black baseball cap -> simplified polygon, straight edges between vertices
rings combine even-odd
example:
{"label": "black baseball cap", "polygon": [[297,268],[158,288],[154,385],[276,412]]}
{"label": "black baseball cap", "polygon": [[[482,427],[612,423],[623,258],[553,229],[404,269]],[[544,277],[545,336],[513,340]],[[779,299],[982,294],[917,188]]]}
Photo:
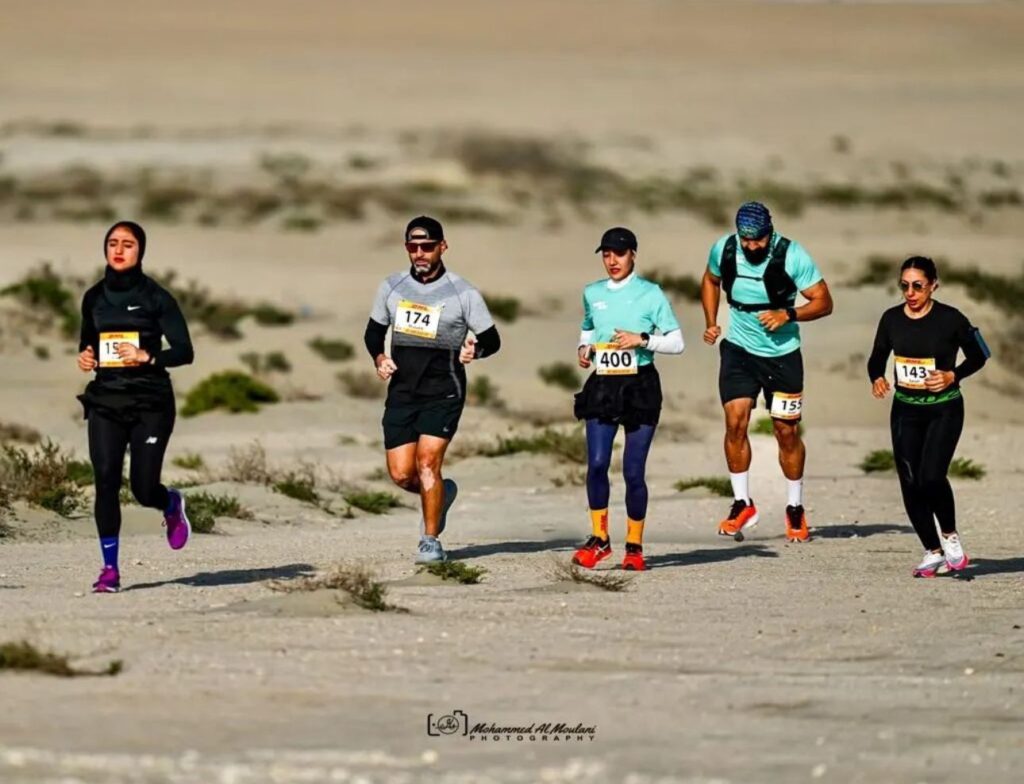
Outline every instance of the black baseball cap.
{"label": "black baseball cap", "polygon": [[[425,239],[439,241],[444,239],[443,227],[440,222],[433,218],[426,216],[420,216],[410,221],[407,226],[405,232],[405,240],[408,241],[414,239]],[[414,231],[416,231],[416,237],[412,236]]]}
{"label": "black baseball cap", "polygon": [[622,251],[631,250],[636,251],[638,247],[638,242],[635,234],[627,228],[621,227],[616,227],[606,230],[602,236],[600,244],[594,253],[606,250]]}

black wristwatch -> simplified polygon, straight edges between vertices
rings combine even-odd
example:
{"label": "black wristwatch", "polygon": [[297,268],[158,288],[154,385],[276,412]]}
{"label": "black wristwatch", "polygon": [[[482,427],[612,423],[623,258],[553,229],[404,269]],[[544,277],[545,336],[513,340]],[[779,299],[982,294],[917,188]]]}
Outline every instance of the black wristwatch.
{"label": "black wristwatch", "polygon": [[640,335],[642,339],[641,347],[647,349],[650,338],[650,334],[645,332],[641,332]]}
{"label": "black wristwatch", "polygon": [[785,309],[787,317],[790,322],[797,322],[797,314],[795,308],[789,307]]}

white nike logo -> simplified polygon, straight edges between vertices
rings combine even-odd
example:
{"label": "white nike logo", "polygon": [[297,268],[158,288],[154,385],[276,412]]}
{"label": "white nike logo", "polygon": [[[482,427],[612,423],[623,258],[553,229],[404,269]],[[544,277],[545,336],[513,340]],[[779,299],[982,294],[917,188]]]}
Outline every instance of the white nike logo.
{"label": "white nike logo", "polygon": [[150,437],[146,440],[145,444],[156,444],[158,440],[157,437]]}
{"label": "white nike logo", "polygon": [[135,305],[137,306],[127,306],[127,310],[130,311],[136,310],[142,307],[143,306],[139,306]]}
{"label": "white nike logo", "polygon": [[116,546],[116,545],[112,543],[110,544],[104,544],[103,547],[105,549],[109,549]]}

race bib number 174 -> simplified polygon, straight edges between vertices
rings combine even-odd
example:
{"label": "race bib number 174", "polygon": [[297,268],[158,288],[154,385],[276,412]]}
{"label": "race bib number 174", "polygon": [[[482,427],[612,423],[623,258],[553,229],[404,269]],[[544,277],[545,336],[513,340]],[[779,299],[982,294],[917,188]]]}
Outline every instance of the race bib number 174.
{"label": "race bib number 174", "polygon": [[394,327],[394,331],[426,339],[436,340],[441,312],[441,307],[424,305],[407,300],[401,300],[398,304]]}

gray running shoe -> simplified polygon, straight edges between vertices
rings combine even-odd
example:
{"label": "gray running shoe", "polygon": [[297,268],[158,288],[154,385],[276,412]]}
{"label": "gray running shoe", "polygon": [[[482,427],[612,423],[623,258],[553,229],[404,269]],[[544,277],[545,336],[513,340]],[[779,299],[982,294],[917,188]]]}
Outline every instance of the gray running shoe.
{"label": "gray running shoe", "polygon": [[421,536],[417,556],[415,560],[416,564],[426,564],[446,561],[447,556],[440,542],[437,538],[428,536]]}

